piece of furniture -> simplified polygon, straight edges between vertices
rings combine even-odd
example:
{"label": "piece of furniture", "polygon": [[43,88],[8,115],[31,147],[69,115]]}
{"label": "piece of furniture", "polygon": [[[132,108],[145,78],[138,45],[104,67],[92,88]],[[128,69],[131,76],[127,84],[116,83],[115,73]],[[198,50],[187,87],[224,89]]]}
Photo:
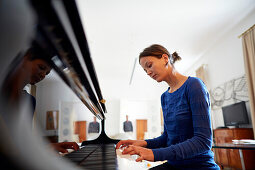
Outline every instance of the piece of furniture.
{"label": "piece of furniture", "polygon": [[77,134],[79,139],[79,143],[84,142],[82,141],[86,141],[86,121],[76,121],[75,123],[74,134]]}
{"label": "piece of furniture", "polygon": [[[255,169],[254,165],[248,166],[247,164],[247,160],[246,162],[246,166],[245,164],[243,154],[244,150],[250,150],[250,153],[254,153],[250,155],[249,154],[249,159],[251,160],[255,160],[255,144],[240,144],[226,143],[223,143],[219,144],[215,144],[211,147],[215,150],[213,151],[217,151],[219,149],[229,149],[229,150],[231,149],[238,150],[241,163],[242,169],[242,170],[251,169]],[[219,166],[223,167],[222,165]],[[239,167],[238,169],[240,169]]]}
{"label": "piece of furniture", "polygon": [[218,164],[223,167],[229,167],[237,169],[255,169],[255,163],[254,165],[255,155],[255,150],[249,150],[249,148],[242,148],[241,150],[240,146],[233,144],[231,148],[230,145],[234,139],[253,139],[253,132],[251,128],[227,128],[225,129],[218,129],[214,130],[215,144],[212,148],[223,148],[221,149],[215,149],[216,160],[217,164]]}

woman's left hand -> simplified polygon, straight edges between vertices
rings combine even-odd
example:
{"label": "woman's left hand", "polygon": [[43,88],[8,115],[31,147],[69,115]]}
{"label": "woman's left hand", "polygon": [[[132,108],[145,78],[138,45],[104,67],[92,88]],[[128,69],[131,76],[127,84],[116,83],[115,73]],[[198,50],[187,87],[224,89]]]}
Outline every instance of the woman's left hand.
{"label": "woman's left hand", "polygon": [[140,157],[136,159],[136,162],[142,161],[143,160],[154,161],[154,155],[151,149],[148,149],[143,147],[131,145],[129,145],[123,150],[122,154],[128,154],[132,155],[136,154],[140,156]]}
{"label": "woman's left hand", "polygon": [[68,149],[78,150],[79,149],[79,145],[75,142],[62,142],[60,143],[51,143],[51,146],[56,150],[62,153],[68,153],[68,152],[67,148]]}

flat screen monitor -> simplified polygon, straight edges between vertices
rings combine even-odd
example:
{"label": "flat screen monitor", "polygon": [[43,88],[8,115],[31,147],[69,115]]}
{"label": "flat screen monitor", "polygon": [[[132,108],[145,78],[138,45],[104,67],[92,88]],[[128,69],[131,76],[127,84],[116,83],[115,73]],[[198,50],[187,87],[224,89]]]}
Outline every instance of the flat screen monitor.
{"label": "flat screen monitor", "polygon": [[249,121],[247,112],[246,105],[244,101],[237,103],[223,107],[222,108],[224,120],[225,126],[239,126],[241,124],[249,124]]}

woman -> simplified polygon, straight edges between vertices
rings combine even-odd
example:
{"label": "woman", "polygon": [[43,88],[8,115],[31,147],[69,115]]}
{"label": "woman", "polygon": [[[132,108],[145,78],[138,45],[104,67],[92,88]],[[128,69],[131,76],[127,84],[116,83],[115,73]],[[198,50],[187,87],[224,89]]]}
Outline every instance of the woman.
{"label": "woman", "polygon": [[[31,119],[31,122],[34,115],[36,105],[36,101],[35,97],[31,95],[24,90],[23,91],[24,87],[28,84],[34,85],[39,82],[43,80],[50,72],[52,68],[48,64],[49,62],[45,54],[40,50],[34,46],[27,50],[23,57],[16,57],[19,58],[12,63],[15,65],[14,70],[11,70],[10,74],[7,76],[5,84],[2,88],[2,92],[4,93],[5,98],[9,104],[16,107],[24,101],[28,101],[30,106],[31,113],[27,119]],[[58,143],[52,143],[49,145],[57,151],[63,153],[68,153],[68,149],[78,150],[80,148],[76,142],[62,142]]]}
{"label": "woman", "polygon": [[164,119],[164,133],[160,136],[156,138],[147,140],[121,140],[116,146],[116,148],[124,148],[122,154],[136,154],[140,156],[136,161],[148,160],[149,161],[161,161],[168,160],[168,162],[151,169],[214,169],[212,170],[219,169],[218,165],[214,162],[213,153],[211,150],[212,144],[212,135],[210,115],[210,103],[209,94],[204,84],[200,79],[193,77],[188,77],[181,74],[174,68],[174,63],[182,58],[175,52],[171,55],[163,46],[155,44],[145,49],[140,53],[139,62],[147,74],[152,78],[158,82],[165,81],[170,87],[161,95],[161,102]]}

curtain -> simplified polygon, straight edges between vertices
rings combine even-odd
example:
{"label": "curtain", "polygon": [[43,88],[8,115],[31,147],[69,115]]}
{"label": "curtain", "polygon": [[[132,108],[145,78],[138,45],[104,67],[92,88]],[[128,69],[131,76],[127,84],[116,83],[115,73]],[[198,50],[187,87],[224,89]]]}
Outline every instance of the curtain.
{"label": "curtain", "polygon": [[255,138],[255,28],[254,26],[251,28],[243,34],[242,35],[242,42],[244,59],[245,69],[248,87],[249,97],[250,107],[252,122],[254,136]]}
{"label": "curtain", "polygon": [[[197,69],[196,68],[195,74],[196,72],[196,77],[200,78],[205,84],[209,92],[210,88],[208,82],[207,65],[204,64],[202,65]],[[214,120],[215,120],[213,114],[214,116],[213,109],[211,115],[211,121],[212,119],[211,124],[211,128],[214,129],[214,122],[213,124]]]}
{"label": "curtain", "polygon": [[204,65],[202,65],[195,71],[196,73],[196,77],[200,78],[205,84],[209,90],[208,84],[207,73],[207,69],[206,68],[207,66],[203,64]]}

